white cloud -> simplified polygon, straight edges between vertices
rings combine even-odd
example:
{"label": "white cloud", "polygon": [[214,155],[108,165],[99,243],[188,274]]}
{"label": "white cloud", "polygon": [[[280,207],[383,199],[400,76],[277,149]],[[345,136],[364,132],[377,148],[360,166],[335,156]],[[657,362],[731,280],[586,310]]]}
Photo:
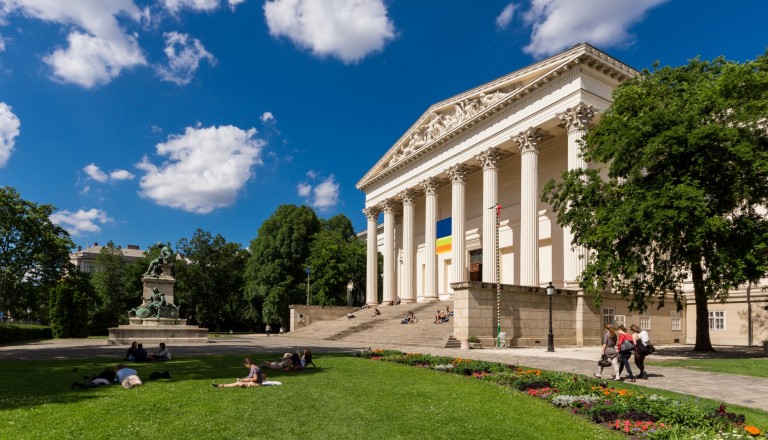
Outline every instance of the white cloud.
{"label": "white cloud", "polygon": [[135,175],[126,170],[118,169],[118,170],[111,171],[109,176],[111,180],[132,180],[135,176]]}
{"label": "white cloud", "polygon": [[239,5],[245,2],[245,0],[228,0],[228,3],[231,10],[234,11],[238,5]]}
{"label": "white cloud", "polygon": [[198,12],[205,11],[211,11],[217,9],[219,5],[219,0],[163,0],[162,3],[170,12],[175,14],[184,8]]}
{"label": "white cloud", "polygon": [[648,10],[668,0],[532,0],[531,9],[524,14],[524,21],[532,27],[531,43],[523,49],[526,53],[539,57],[555,53],[581,42],[585,42],[604,48],[613,47],[631,44],[633,37],[628,31],[632,25],[642,20]]}
{"label": "white cloud", "polygon": [[75,212],[71,212],[67,210],[63,210],[53,213],[50,217],[51,222],[61,226],[69,232],[73,236],[80,236],[87,233],[97,233],[101,230],[99,224],[104,224],[112,222],[112,219],[108,217],[107,213],[98,209],[83,210],[81,209]]}
{"label": "white cloud", "polygon": [[0,167],[4,167],[7,163],[14,149],[15,139],[20,134],[20,119],[12,112],[12,108],[4,102],[0,102]]}
{"label": "white cloud", "polygon": [[260,156],[264,141],[255,137],[257,133],[256,129],[243,130],[233,126],[199,128],[187,127],[183,135],[171,136],[168,141],[157,145],[157,155],[168,156],[168,160],[158,167],[145,158],[136,166],[146,173],[140,180],[141,196],[154,200],[158,204],[197,213],[208,213],[217,208],[233,205],[238,193],[251,177],[253,166],[262,163]]}
{"label": "white cloud", "polygon": [[333,56],[346,63],[355,63],[371,53],[382,50],[386,43],[395,38],[394,26],[387,16],[387,9],[383,0],[268,0],[264,6],[264,12],[271,35],[275,37],[287,36],[298,47],[309,50],[316,56]]}
{"label": "white cloud", "polygon": [[500,14],[496,19],[496,25],[498,29],[505,29],[509,24],[514,16],[514,12],[517,6],[516,4],[510,3],[504,8]]}
{"label": "white cloud", "polygon": [[[337,206],[340,189],[340,185],[334,181],[334,175],[332,175],[317,185],[313,187],[310,183],[304,182],[297,185],[297,191],[299,196],[307,199],[307,203],[313,207],[321,211],[325,211]],[[307,177],[313,180],[318,177],[316,172],[311,170],[307,172]]]}
{"label": "white cloud", "polygon": [[315,187],[313,191],[314,200],[311,201],[312,206],[322,211],[335,207],[338,202],[338,200],[340,185],[334,181],[334,176],[330,176],[330,177]]}
{"label": "white cloud", "polygon": [[267,111],[268,112],[264,112],[260,118],[260,119],[263,123],[267,123],[269,121],[274,121],[274,116],[271,112]]}
{"label": "white cloud", "polygon": [[98,182],[103,183],[107,182],[109,180],[109,176],[105,173],[95,164],[92,163],[83,168],[83,171],[92,179]]}
{"label": "white cloud", "polygon": [[173,82],[179,85],[184,85],[189,83],[192,79],[202,60],[206,60],[213,66],[216,62],[215,57],[205,49],[202,43],[198,39],[189,37],[189,35],[176,32],[163,33],[166,45],[164,51],[168,59],[168,65],[158,67],[157,71],[163,80]]}
{"label": "white cloud", "polygon": [[133,174],[126,170],[118,169],[112,171],[108,174],[102,171],[98,166],[92,163],[83,168],[83,171],[92,179],[101,183],[105,183],[109,181],[124,180],[129,180],[135,177]]}
{"label": "white cloud", "polygon": [[303,197],[309,197],[311,193],[312,189],[312,185],[305,183],[301,183],[297,185],[298,196]]}
{"label": "white cloud", "polygon": [[0,52],[3,52],[5,49],[5,41],[4,37],[0,34]]}
{"label": "white cloud", "polygon": [[147,64],[139,47],[136,35],[126,33],[118,24],[118,17],[125,17],[139,23],[145,17],[146,12],[139,9],[132,0],[82,0],[72,1],[50,0],[0,0],[0,23],[10,14],[17,12],[28,17],[76,28],[67,35],[68,44],[66,48],[57,48],[43,59],[53,70],[53,75],[56,79],[88,88],[107,83],[120,74],[123,69]]}

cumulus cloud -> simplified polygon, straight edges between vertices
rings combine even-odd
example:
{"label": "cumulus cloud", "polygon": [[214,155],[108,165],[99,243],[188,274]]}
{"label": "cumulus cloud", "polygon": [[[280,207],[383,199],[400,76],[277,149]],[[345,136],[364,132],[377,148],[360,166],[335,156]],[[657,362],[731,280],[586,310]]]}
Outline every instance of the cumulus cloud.
{"label": "cumulus cloud", "polygon": [[92,163],[83,168],[83,170],[92,180],[102,183],[106,183],[110,181],[129,180],[135,177],[133,174],[126,170],[118,169],[112,171],[108,174],[101,170],[98,166]]}
{"label": "cumulus cloud", "polygon": [[373,52],[380,51],[387,42],[395,38],[394,25],[387,16],[387,9],[383,0],[268,0],[263,7],[270,33],[274,37],[287,37],[298,47],[309,50],[316,56],[333,56],[348,64],[356,62]]}
{"label": "cumulus cloud", "polygon": [[274,116],[271,112],[267,111],[268,112],[264,112],[260,118],[260,120],[264,123],[266,123],[270,121],[274,121]]}
{"label": "cumulus cloud", "polygon": [[632,43],[633,37],[629,32],[630,27],[643,19],[647,11],[669,0],[532,0],[531,8],[523,14],[524,21],[532,28],[531,41],[523,50],[527,53],[537,57],[543,57],[560,51],[581,42],[585,42],[604,48],[627,45]]}
{"label": "cumulus cloud", "polygon": [[88,88],[108,83],[124,69],[147,64],[139,47],[136,35],[128,33],[121,28],[118,22],[118,17],[140,22],[145,16],[145,12],[139,9],[132,0],[114,0],[110,1],[96,0],[63,1],[59,0],[0,0],[0,23],[10,14],[19,13],[31,18],[59,24],[72,28],[67,37],[68,47],[59,47],[43,59],[52,68],[54,78],[64,82],[76,84]]}
{"label": "cumulus cloud", "polygon": [[517,5],[513,3],[510,3],[504,8],[500,14],[496,19],[496,23],[497,29],[504,29],[508,26],[512,19]]}
{"label": "cumulus cloud", "polygon": [[14,149],[15,139],[20,134],[20,120],[12,111],[11,107],[5,103],[0,102],[0,167],[4,167],[7,163]]}
{"label": "cumulus cloud", "polygon": [[[327,211],[337,205],[340,191],[340,185],[336,183],[333,175],[332,175],[315,186],[306,182],[301,183],[297,185],[297,192],[300,197],[304,197],[309,205],[321,211]],[[311,179],[315,179],[318,175],[313,171],[309,171],[306,176]]]}
{"label": "cumulus cloud", "polygon": [[162,3],[171,13],[175,14],[182,9],[187,9],[198,12],[211,11],[218,8],[220,1],[218,0],[163,0]]}
{"label": "cumulus cloud", "polygon": [[204,214],[218,208],[230,206],[235,202],[238,193],[251,177],[253,166],[261,164],[261,151],[266,142],[256,137],[257,131],[253,128],[245,130],[232,126],[215,126],[206,128],[188,127],[182,135],[171,136],[168,141],[156,146],[157,155],[169,157],[160,167],[152,163],[146,157],[136,166],[146,173],[140,180],[140,195],[153,200],[160,205],[176,208],[191,212]]}
{"label": "cumulus cloud", "polygon": [[50,217],[51,222],[61,226],[69,232],[73,236],[80,236],[89,233],[97,233],[101,231],[99,224],[103,225],[112,222],[112,219],[108,216],[106,212],[98,209],[85,210],[81,209],[75,212],[71,212],[67,210],[63,210],[53,213]]}
{"label": "cumulus cloud", "polygon": [[202,43],[197,38],[191,38],[188,34],[184,34],[176,32],[169,32],[164,34],[165,42],[166,45],[164,51],[168,59],[168,65],[157,67],[157,71],[163,80],[173,82],[179,85],[187,85],[192,79],[199,66],[201,61],[205,60],[213,66],[216,62],[215,57],[205,49]]}

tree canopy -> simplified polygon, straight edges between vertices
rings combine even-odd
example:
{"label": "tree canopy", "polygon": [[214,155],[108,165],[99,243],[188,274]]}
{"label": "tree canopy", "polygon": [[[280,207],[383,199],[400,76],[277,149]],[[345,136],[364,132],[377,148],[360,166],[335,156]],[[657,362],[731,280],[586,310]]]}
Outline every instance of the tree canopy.
{"label": "tree canopy", "polygon": [[768,54],[741,64],[718,58],[712,61],[693,60],[681,67],[655,67],[620,85],[613,93],[613,103],[586,137],[582,152],[591,169],[565,172],[560,182],[548,182],[542,199],[553,207],[559,224],[571,227],[575,243],[592,250],[580,279],[581,287],[600,301],[602,292],[609,288],[627,298],[631,310],[645,311],[652,303],[661,308],[671,298],[679,309],[683,303],[685,283],[693,285],[696,308],[696,351],[712,350],[709,334],[707,301],[726,299],[730,291],[747,282],[756,282],[765,274],[768,239],[766,209],[768,198]]}
{"label": "tree canopy", "polygon": [[47,304],[47,293],[66,272],[72,269],[69,260],[69,250],[74,246],[67,231],[49,220],[55,208],[51,205],[44,204],[40,205],[23,199],[15,189],[6,186],[0,188],[0,310],[9,310],[17,312],[30,306]]}

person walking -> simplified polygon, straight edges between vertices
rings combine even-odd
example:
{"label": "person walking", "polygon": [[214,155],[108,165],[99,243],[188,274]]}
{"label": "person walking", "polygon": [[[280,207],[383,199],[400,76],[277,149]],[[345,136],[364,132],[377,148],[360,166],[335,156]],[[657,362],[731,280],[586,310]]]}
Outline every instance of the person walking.
{"label": "person walking", "polygon": [[[608,323],[604,325],[605,331],[603,338],[603,342],[601,348],[602,355],[605,355],[610,361],[614,372],[613,377],[616,381],[620,379],[618,353],[616,349],[618,338],[618,336],[612,324]],[[604,367],[600,365],[598,372],[592,375],[601,379]]]}
{"label": "person walking", "polygon": [[635,351],[635,342],[633,334],[628,333],[626,327],[620,325],[617,330],[618,336],[618,344],[619,356],[621,363],[619,369],[619,378],[623,369],[626,368],[630,382],[634,382],[636,381],[629,363],[629,359]]}
{"label": "person walking", "polygon": [[645,369],[644,361],[648,353],[648,347],[650,343],[648,332],[640,329],[638,325],[634,324],[629,327],[633,334],[636,344],[636,348],[634,361],[636,365],[640,370],[637,377],[643,379],[647,379],[648,375]]}

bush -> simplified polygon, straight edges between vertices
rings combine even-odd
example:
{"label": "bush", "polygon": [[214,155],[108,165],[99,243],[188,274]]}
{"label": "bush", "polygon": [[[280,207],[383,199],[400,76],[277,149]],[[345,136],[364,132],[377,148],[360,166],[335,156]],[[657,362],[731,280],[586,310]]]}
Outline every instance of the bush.
{"label": "bush", "polygon": [[53,338],[51,328],[46,326],[17,324],[4,324],[0,326],[0,343],[4,343],[42,339],[48,339]]}

